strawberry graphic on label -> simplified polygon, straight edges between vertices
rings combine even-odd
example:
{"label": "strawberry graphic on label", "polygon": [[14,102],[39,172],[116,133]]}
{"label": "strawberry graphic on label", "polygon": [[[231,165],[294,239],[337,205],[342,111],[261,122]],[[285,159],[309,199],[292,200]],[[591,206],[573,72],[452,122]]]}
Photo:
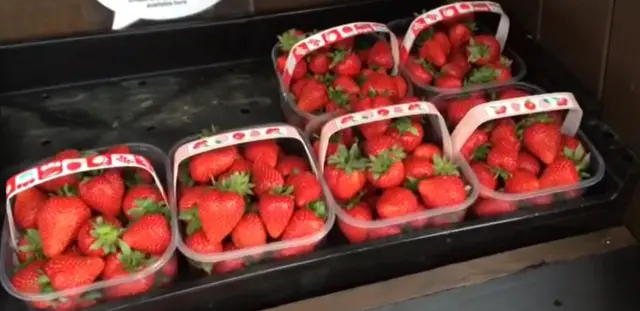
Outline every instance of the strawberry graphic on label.
{"label": "strawberry graphic on label", "polygon": [[268,130],[267,128],[266,134],[269,135],[273,134],[277,134],[281,131],[277,128],[269,128]]}
{"label": "strawberry graphic on label", "polygon": [[207,147],[207,139],[203,139],[203,140],[198,141],[194,143],[193,142],[192,149],[195,150],[200,149],[206,147]]}
{"label": "strawberry graphic on label", "polygon": [[349,33],[353,32],[355,30],[350,26],[345,26],[341,29],[342,31],[342,32],[346,34]]}
{"label": "strawberry graphic on label", "polygon": [[[82,166],[83,163],[79,159],[77,160],[66,164],[66,170],[69,171],[75,171],[79,170]],[[84,160],[83,158],[82,160]]]}
{"label": "strawberry graphic on label", "polygon": [[236,140],[240,140],[244,138],[245,136],[245,134],[241,132],[237,132],[232,135],[232,138]]}
{"label": "strawberry graphic on label", "polygon": [[520,105],[517,103],[513,103],[512,102],[511,107],[515,112],[519,112],[520,110]]}
{"label": "strawberry graphic on label", "polygon": [[530,101],[526,101],[524,105],[526,109],[530,110],[534,110],[536,109],[536,105],[532,102]]}
{"label": "strawberry graphic on label", "polygon": [[412,111],[413,110],[420,109],[421,107],[421,105],[417,103],[413,103],[415,104],[410,104],[408,108],[408,110]]}
{"label": "strawberry graphic on label", "polygon": [[560,106],[567,106],[568,104],[568,100],[565,98],[561,98],[557,99],[557,105]]}
{"label": "strawberry graphic on label", "polygon": [[250,136],[252,137],[256,137],[260,136],[260,132],[256,130],[254,130],[250,132]]}
{"label": "strawberry graphic on label", "polygon": [[92,157],[87,159],[87,163],[89,168],[95,169],[95,168],[103,166],[107,166],[111,164],[111,158],[106,156],[100,155],[98,156]]}
{"label": "strawberry graphic on label", "polygon": [[389,114],[389,110],[385,109],[381,109],[377,111],[377,114],[381,116],[387,116]]}
{"label": "strawberry graphic on label", "polygon": [[496,114],[502,114],[506,113],[507,108],[504,106],[500,106],[498,107],[493,107]]}
{"label": "strawberry graphic on label", "polygon": [[403,112],[403,109],[400,107],[395,107],[394,110],[395,113],[399,113]]}
{"label": "strawberry graphic on label", "polygon": [[342,118],[340,121],[341,124],[346,124],[353,121],[353,116],[349,116]]}
{"label": "strawberry graphic on label", "polygon": [[120,162],[127,165],[132,165],[136,162],[133,159],[133,157],[131,157],[124,155],[118,155],[112,160]]}
{"label": "strawberry graphic on label", "polygon": [[51,177],[60,174],[62,171],[62,163],[59,161],[55,161],[43,165],[39,167],[40,173],[40,179],[43,179]]}

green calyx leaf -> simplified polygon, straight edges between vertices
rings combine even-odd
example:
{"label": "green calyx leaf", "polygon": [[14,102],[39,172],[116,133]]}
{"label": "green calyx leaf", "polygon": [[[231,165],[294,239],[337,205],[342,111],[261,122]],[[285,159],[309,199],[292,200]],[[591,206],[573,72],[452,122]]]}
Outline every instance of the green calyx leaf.
{"label": "green calyx leaf", "polygon": [[216,184],[216,188],[223,191],[235,192],[243,196],[247,196],[254,194],[252,190],[254,186],[250,181],[250,175],[244,172],[235,172],[221,181]]}
{"label": "green calyx leaf", "polygon": [[219,131],[219,127],[215,126],[217,125],[212,124],[210,127],[210,128],[203,129],[199,134],[200,139],[201,138],[204,138],[215,135]]}
{"label": "green calyx leaf", "polygon": [[499,168],[493,167],[489,167],[490,171],[494,174],[495,177],[500,179],[504,181],[508,180],[511,176],[511,174],[510,173]]}
{"label": "green calyx leaf", "polygon": [[418,129],[414,126],[410,118],[408,117],[402,117],[395,120],[393,126],[398,129],[398,132],[402,135],[407,134],[405,133],[410,133],[417,136],[419,133]]}
{"label": "green calyx leaf", "polygon": [[460,172],[458,171],[458,167],[452,162],[437,154],[433,156],[434,174],[437,176],[460,176]]}
{"label": "green calyx leaf", "polygon": [[298,31],[294,29],[290,29],[278,37],[279,45],[282,51],[288,52],[293,46],[306,37],[306,35],[302,34],[301,33],[300,35]]}
{"label": "green calyx leaf", "polygon": [[180,184],[187,187],[191,187],[195,185],[195,182],[191,177],[189,173],[189,159],[187,159],[180,163],[178,173],[178,180]]}
{"label": "green calyx leaf", "polygon": [[91,231],[91,235],[95,238],[95,241],[90,245],[90,249],[96,251],[94,250],[102,249],[105,254],[115,253],[117,250],[121,235],[124,231],[124,230],[108,223],[106,223],[102,217],[98,217],[93,224],[93,227]]}
{"label": "green calyx leaf", "polygon": [[508,68],[510,68],[513,62],[512,60],[505,56],[501,56],[499,62],[502,65]]}
{"label": "green calyx leaf", "polygon": [[473,69],[466,80],[466,84],[480,84],[493,82],[499,76],[500,72],[496,69],[492,67],[487,66],[483,66],[478,68]]}
{"label": "green calyx leaf", "polygon": [[312,211],[313,211],[315,215],[319,217],[324,219],[326,216],[327,211],[325,203],[321,200],[317,200],[308,204],[308,208]]}
{"label": "green calyx leaf", "polygon": [[191,235],[196,232],[200,230],[202,227],[197,206],[193,205],[190,209],[184,210],[180,213],[179,219],[187,222],[186,231],[187,235]]}
{"label": "green calyx leaf", "polygon": [[77,197],[78,195],[78,189],[74,187],[72,187],[67,184],[65,184],[62,189],[58,190],[56,193],[56,195],[60,196],[71,197]]}
{"label": "green calyx leaf", "polygon": [[126,186],[129,188],[145,183],[139,171],[134,169],[125,169],[123,172],[123,178]]}
{"label": "green calyx leaf", "polygon": [[492,146],[490,143],[486,143],[481,145],[477,148],[475,150],[471,156],[470,160],[473,161],[485,161],[487,158]]}
{"label": "green calyx leaf", "polygon": [[370,156],[369,170],[372,174],[375,180],[379,179],[382,176],[388,172],[395,163],[400,161],[405,158],[405,153],[399,148],[394,148],[392,149],[383,151],[376,156]]}
{"label": "green calyx leaf", "polygon": [[416,178],[410,177],[408,177],[404,184],[404,187],[415,192],[418,192],[418,184],[419,184],[421,180]]}
{"label": "green calyx leaf", "polygon": [[439,77],[441,74],[442,73],[435,69],[434,65],[430,63],[423,59],[418,59],[420,58],[413,60],[425,70],[434,77]]}
{"label": "green calyx leaf", "polygon": [[364,170],[367,166],[368,160],[362,157],[360,150],[357,144],[353,144],[349,150],[344,144],[338,144],[338,151],[327,160],[327,163],[336,166],[336,168],[343,170],[348,174],[350,174],[354,171],[359,171]]}
{"label": "green calyx leaf", "polygon": [[43,252],[41,239],[40,235],[38,231],[34,229],[29,229],[25,231],[23,236],[27,244],[19,246],[18,250],[26,255],[26,259],[25,264],[29,264],[35,261],[47,259]]}
{"label": "green calyx leaf", "polygon": [[429,40],[433,38],[435,31],[434,27],[429,27],[418,34],[417,38],[415,40],[415,45],[419,47],[423,45]]}
{"label": "green calyx leaf", "polygon": [[350,98],[348,94],[346,92],[336,89],[332,87],[328,87],[328,95],[331,100],[339,107],[347,107],[349,103]]}
{"label": "green calyx leaf", "polygon": [[347,56],[349,52],[344,50],[335,50],[331,55],[332,61],[329,66],[331,68],[333,68],[341,62],[346,59]]}
{"label": "green calyx leaf", "polygon": [[[119,254],[118,258],[128,272],[133,272],[138,270],[149,262],[149,260],[145,254],[141,252],[137,251],[131,251],[129,247],[129,250],[126,254],[124,251],[120,254]],[[127,244],[123,242],[122,244]]]}
{"label": "green calyx leaf", "polygon": [[155,202],[150,199],[135,199],[134,202],[135,208],[129,210],[128,214],[134,218],[132,219],[138,219],[144,215],[155,214],[161,214],[170,219],[170,213],[168,208],[165,202]]}
{"label": "green calyx leaf", "polygon": [[472,38],[467,48],[467,49],[469,53],[468,61],[472,63],[490,55],[489,47],[487,45],[475,42]]}
{"label": "green calyx leaf", "polygon": [[293,193],[295,188],[292,186],[279,186],[275,187],[270,191],[271,193],[272,194],[282,196],[291,196]]}

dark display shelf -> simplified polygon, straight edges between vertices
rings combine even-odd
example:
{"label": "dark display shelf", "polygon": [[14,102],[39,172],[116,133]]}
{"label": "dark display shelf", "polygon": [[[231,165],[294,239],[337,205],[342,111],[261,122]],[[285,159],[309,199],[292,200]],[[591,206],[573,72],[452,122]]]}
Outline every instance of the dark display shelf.
{"label": "dark display shelf", "polygon": [[[387,22],[423,9],[424,3],[386,0],[291,13],[214,24],[183,24],[179,27],[151,28],[120,33],[0,47],[0,93],[1,130],[6,152],[2,153],[1,177],[6,178],[33,162],[64,147],[91,148],[125,142],[142,142],[156,145],[167,151],[176,141],[214,123],[224,129],[284,120],[279,105],[278,85],[268,55],[277,34],[294,26],[306,29],[320,29],[349,21],[364,20]],[[255,310],[362,285],[498,252],[617,225],[637,181],[637,160],[605,123],[598,120],[601,106],[563,67],[526,34],[513,26],[508,43],[526,62],[529,72],[525,80],[549,91],[572,91],[586,111],[582,129],[601,153],[607,165],[605,177],[581,198],[532,211],[522,211],[497,219],[467,221],[451,229],[433,229],[357,245],[347,245],[339,233],[332,232],[323,248],[312,254],[294,259],[259,264],[230,275],[204,277],[183,263],[179,279],[169,288],[126,300],[99,305],[95,310]],[[25,310],[25,305],[3,294],[0,304],[3,310]]]}

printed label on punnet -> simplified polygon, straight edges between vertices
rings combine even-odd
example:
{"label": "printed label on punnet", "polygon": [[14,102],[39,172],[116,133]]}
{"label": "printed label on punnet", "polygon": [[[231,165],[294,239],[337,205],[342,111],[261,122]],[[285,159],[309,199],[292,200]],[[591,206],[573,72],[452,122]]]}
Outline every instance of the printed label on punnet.
{"label": "printed label on punnet", "polygon": [[112,29],[117,30],[123,29],[141,19],[152,20],[167,20],[190,16],[196,14],[205,10],[219,2],[221,0],[99,0],[97,1],[114,12],[114,19]]}

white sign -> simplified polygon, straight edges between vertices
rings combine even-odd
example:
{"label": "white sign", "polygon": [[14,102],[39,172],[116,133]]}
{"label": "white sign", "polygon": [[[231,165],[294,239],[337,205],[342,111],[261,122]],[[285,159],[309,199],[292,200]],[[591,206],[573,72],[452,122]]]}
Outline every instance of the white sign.
{"label": "white sign", "polygon": [[99,3],[114,11],[114,19],[112,28],[116,30],[122,29],[141,19],[152,20],[166,20],[184,17],[199,13],[216,4],[219,0],[98,0]]}

